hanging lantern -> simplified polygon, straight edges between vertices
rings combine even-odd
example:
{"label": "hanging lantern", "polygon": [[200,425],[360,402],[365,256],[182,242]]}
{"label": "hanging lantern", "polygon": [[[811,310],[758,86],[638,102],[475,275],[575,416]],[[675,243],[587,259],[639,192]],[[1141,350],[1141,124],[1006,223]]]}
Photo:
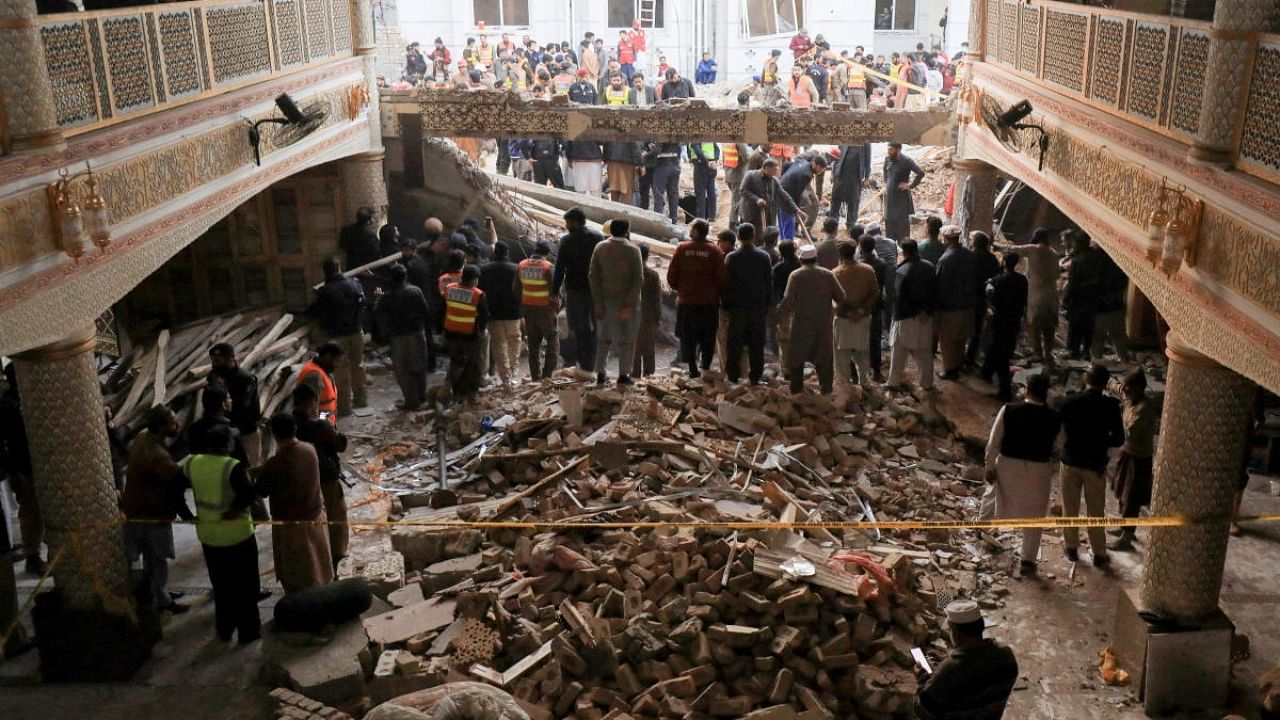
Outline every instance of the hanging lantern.
{"label": "hanging lantern", "polygon": [[[54,230],[65,253],[76,261],[83,255],[90,240],[102,250],[110,243],[110,214],[104,198],[98,188],[98,180],[86,163],[86,171],[74,174],[65,169],[59,171],[60,179],[46,187]],[[87,196],[83,198],[83,207],[74,187],[74,181],[83,176],[86,180]]]}
{"label": "hanging lantern", "polygon": [[1162,249],[1161,268],[1167,275],[1171,276],[1179,270],[1182,264],[1183,255],[1186,244],[1185,235],[1188,227],[1183,219],[1180,206],[1167,226]]}
{"label": "hanging lantern", "polygon": [[90,168],[87,172],[86,182],[88,193],[84,206],[85,224],[93,244],[101,250],[105,250],[110,243],[110,219],[105,200],[99,191],[96,178]]}
{"label": "hanging lantern", "polygon": [[1163,251],[1167,225],[1170,219],[1166,206],[1166,195],[1162,192],[1158,207],[1149,215],[1147,227],[1147,235],[1146,254],[1149,262],[1154,265],[1160,261]]}

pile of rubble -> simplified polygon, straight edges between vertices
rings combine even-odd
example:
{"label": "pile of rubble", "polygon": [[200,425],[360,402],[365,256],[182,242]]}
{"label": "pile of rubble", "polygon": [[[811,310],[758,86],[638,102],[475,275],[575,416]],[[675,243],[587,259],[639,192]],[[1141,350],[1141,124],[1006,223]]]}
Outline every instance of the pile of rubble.
{"label": "pile of rubble", "polygon": [[[454,507],[434,507],[441,491],[439,458],[402,441],[364,470],[394,498],[389,552],[366,560],[346,559],[340,574],[365,576],[392,608],[363,620],[372,647],[368,692],[374,703],[455,680],[483,681],[511,693],[531,718],[804,717],[890,717],[910,712],[917,685],[916,665],[945,654],[939,608],[955,596],[981,597],[988,605],[1001,595],[1001,568],[990,560],[994,539],[971,531],[846,529],[832,523],[878,519],[959,520],[974,517],[983,484],[925,398],[849,388],[837,396],[791,395],[780,385],[728,385],[713,371],[694,381],[675,371],[625,390],[582,385],[567,374],[517,392],[485,394],[477,406],[450,412],[445,479]],[[780,523],[829,523],[791,530]],[[478,523],[475,527],[431,525],[458,521]]]}

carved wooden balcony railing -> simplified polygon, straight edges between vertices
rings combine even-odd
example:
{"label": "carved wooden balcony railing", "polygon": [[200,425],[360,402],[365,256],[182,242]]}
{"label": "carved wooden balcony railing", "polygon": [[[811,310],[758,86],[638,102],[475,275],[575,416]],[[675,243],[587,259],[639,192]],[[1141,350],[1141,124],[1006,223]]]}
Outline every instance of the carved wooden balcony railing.
{"label": "carved wooden balcony railing", "polygon": [[78,134],[294,72],[353,54],[352,4],[347,0],[199,0],[83,13],[39,16],[38,22],[56,105],[57,120],[66,135]]}
{"label": "carved wooden balcony railing", "polygon": [[[1203,89],[1207,83],[1226,81],[1209,75],[1206,67],[1210,44],[1211,22],[1110,10],[1050,0],[985,0],[985,60],[1067,96],[1184,143],[1190,143],[1198,130]],[[1259,35],[1255,61],[1252,65],[1246,115],[1240,120],[1244,130],[1237,148],[1237,166],[1247,172],[1280,182],[1280,59],[1280,35]]]}

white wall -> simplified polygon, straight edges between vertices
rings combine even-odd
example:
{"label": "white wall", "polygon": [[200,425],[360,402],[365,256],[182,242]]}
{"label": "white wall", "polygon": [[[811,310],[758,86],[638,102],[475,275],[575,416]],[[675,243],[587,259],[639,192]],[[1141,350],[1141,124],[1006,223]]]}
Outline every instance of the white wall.
{"label": "white wall", "polygon": [[[665,54],[670,63],[691,79],[703,49],[710,50],[720,66],[720,80],[748,82],[774,47],[783,50],[783,71],[789,68],[791,54],[787,49],[792,33],[755,39],[746,36],[742,19],[742,0],[666,0],[664,26],[647,30],[650,59],[655,65],[659,54]],[[569,40],[576,46],[585,31],[595,32],[609,46],[615,45],[619,28],[607,28],[608,0],[530,0],[530,27],[485,28],[494,44],[505,29],[517,40],[526,33],[540,43]],[[456,58],[465,45],[465,37],[478,35],[471,0],[452,0],[448,2],[423,2],[419,0],[400,0],[397,12],[403,42],[418,41],[428,50],[434,37],[442,37]],[[860,45],[873,48],[873,3],[867,0],[807,0],[805,24],[811,35],[822,33],[837,51]],[[920,0],[944,4],[947,0]],[[936,26],[941,10],[933,19]]]}
{"label": "white wall", "polygon": [[[893,52],[914,52],[918,43],[924,43],[926,50],[930,49],[932,40],[941,40],[942,30],[939,23],[948,7],[948,0],[916,0],[916,22],[913,30],[875,31],[874,53],[888,56]],[[946,46],[950,50],[954,39],[954,45],[957,49],[961,40],[966,38],[953,37],[953,30],[948,28]],[[963,12],[967,22],[968,10],[968,0],[955,0],[954,6],[964,5]],[[960,32],[967,34],[967,27]],[[954,18],[949,17],[949,26]],[[951,11],[956,12],[956,6]]]}

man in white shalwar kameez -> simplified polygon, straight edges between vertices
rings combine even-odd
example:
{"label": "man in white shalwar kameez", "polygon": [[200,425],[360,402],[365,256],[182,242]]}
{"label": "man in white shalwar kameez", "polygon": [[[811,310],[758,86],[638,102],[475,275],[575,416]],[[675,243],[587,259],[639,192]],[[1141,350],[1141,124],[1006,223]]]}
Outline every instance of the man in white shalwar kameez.
{"label": "man in white shalwar kameez", "polygon": [[[1005,405],[996,416],[985,452],[986,480],[993,485],[990,494],[994,495],[994,516],[1000,518],[1044,518],[1048,513],[1055,467],[1051,458],[1061,430],[1061,421],[1058,413],[1046,406],[1050,381],[1047,375],[1035,375],[1029,380],[1023,401]],[[1023,575],[1035,575],[1042,530],[1038,528],[1024,528],[1021,550],[1021,571]]]}

